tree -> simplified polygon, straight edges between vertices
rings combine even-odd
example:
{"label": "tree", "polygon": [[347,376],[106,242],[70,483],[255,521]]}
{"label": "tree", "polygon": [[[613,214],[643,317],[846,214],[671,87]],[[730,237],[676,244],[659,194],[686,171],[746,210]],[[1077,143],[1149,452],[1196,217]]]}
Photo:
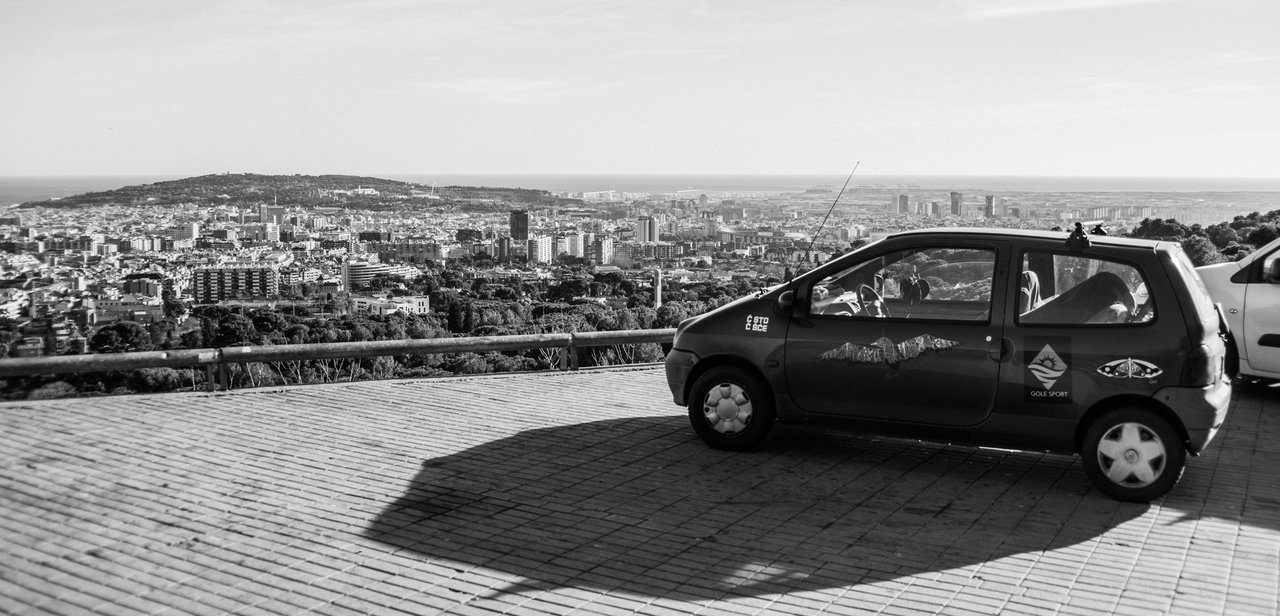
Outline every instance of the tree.
{"label": "tree", "polygon": [[461,332],[471,332],[476,326],[476,312],[473,304],[467,303],[464,313]]}
{"label": "tree", "polygon": [[1184,238],[1181,242],[1181,246],[1196,267],[1227,261],[1208,238],[1198,235],[1194,235]]}
{"label": "tree", "polygon": [[380,273],[373,276],[365,287],[375,292],[380,292],[403,285],[405,281],[403,276],[395,274],[390,274]]}
{"label": "tree", "polygon": [[164,317],[172,319],[180,319],[187,313],[187,306],[181,301],[170,296],[165,298],[163,303]]}
{"label": "tree", "polygon": [[550,286],[545,294],[546,301],[553,302],[568,302],[577,297],[588,296],[590,289],[589,281],[582,277],[575,276],[562,280],[557,283]]}
{"label": "tree", "polygon": [[691,316],[686,307],[682,302],[664,302],[662,306],[657,309],[655,327],[659,328],[674,327],[678,326],[681,322]]}
{"label": "tree", "polygon": [[220,347],[243,346],[259,344],[262,340],[260,335],[249,318],[241,314],[231,314],[218,322],[216,333],[213,340],[214,345]]}
{"label": "tree", "polygon": [[172,368],[164,367],[156,368],[145,368],[133,371],[128,377],[126,382],[131,390],[142,393],[175,391],[182,386],[182,376]]}
{"label": "tree", "polygon": [[37,387],[28,394],[27,399],[33,400],[75,397],[78,392],[76,387],[65,381],[55,381]]}
{"label": "tree", "polygon": [[112,353],[146,351],[153,349],[152,337],[146,327],[139,323],[132,321],[120,321],[100,328],[89,340],[89,348],[96,353]]}
{"label": "tree", "polygon": [[1232,243],[1221,250],[1221,254],[1227,259],[1233,261],[1238,261],[1252,253],[1256,248],[1250,244]]}
{"label": "tree", "polygon": [[1177,239],[1191,235],[1191,229],[1179,223],[1174,219],[1157,219],[1146,218],[1127,235],[1137,238],[1158,239]]}
{"label": "tree", "polygon": [[453,300],[448,303],[446,312],[447,316],[447,326],[450,332],[460,333],[464,331],[464,309],[461,302]]}
{"label": "tree", "polygon": [[1210,226],[1204,229],[1206,237],[1220,250],[1225,248],[1230,245],[1239,241],[1239,236],[1235,229],[1231,228],[1228,223],[1223,222]]}
{"label": "tree", "polygon": [[1247,239],[1248,243],[1259,248],[1276,239],[1280,235],[1275,224],[1266,223],[1259,226],[1247,235]]}

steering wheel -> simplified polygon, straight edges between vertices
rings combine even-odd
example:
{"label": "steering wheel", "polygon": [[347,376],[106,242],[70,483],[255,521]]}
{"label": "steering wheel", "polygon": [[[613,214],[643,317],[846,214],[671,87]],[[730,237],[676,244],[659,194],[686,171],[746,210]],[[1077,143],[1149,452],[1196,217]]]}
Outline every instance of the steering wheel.
{"label": "steering wheel", "polygon": [[867,315],[879,318],[888,318],[890,315],[887,307],[881,294],[868,284],[863,284],[858,287],[857,293],[861,306]]}

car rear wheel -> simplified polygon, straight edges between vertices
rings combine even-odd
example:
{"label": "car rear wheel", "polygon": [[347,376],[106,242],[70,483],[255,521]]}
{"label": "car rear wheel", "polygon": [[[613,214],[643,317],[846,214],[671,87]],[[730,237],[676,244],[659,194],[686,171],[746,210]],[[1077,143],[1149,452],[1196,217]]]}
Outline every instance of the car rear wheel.
{"label": "car rear wheel", "polygon": [[1094,422],[1086,432],[1082,455],[1086,473],[1098,489],[1115,499],[1132,502],[1146,502],[1164,495],[1178,482],[1185,467],[1186,451],[1180,438],[1169,422],[1152,411],[1138,408],[1124,408],[1109,412]]}
{"label": "car rear wheel", "polygon": [[775,417],[774,404],[770,393],[757,377],[738,368],[724,366],[710,369],[696,380],[691,391],[688,408],[690,421],[697,435],[713,448],[736,451],[749,449],[763,440],[771,428]]}

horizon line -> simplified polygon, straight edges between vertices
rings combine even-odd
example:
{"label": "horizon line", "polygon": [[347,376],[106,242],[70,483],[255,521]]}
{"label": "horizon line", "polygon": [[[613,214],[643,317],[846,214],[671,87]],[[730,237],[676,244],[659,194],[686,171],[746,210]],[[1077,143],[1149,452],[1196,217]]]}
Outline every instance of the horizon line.
{"label": "horizon line", "polygon": [[[248,171],[230,172],[217,172],[191,173],[138,172],[124,173],[58,173],[0,174],[0,179],[11,178],[100,177],[198,177],[214,175],[319,176],[330,175],[375,177],[382,176],[525,176],[531,177],[650,176],[715,176],[738,177],[777,176],[787,177],[846,176],[846,172],[601,172],[391,172],[268,172]],[[1194,179],[1246,180],[1271,180],[1280,181],[1280,176],[1170,175],[1081,175],[1014,173],[929,173],[895,172],[861,174],[868,177],[940,177],[955,178],[978,177],[1039,178],[1119,178],[1187,180]]]}

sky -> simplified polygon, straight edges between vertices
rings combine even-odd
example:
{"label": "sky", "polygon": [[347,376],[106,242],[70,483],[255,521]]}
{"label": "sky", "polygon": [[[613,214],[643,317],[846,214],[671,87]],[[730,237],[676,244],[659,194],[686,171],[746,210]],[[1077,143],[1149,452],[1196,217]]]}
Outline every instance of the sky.
{"label": "sky", "polygon": [[326,174],[847,174],[855,166],[868,175],[978,175],[1280,177],[1280,3],[1273,0],[534,0],[206,0],[0,0],[0,175],[193,175],[227,172]]}

